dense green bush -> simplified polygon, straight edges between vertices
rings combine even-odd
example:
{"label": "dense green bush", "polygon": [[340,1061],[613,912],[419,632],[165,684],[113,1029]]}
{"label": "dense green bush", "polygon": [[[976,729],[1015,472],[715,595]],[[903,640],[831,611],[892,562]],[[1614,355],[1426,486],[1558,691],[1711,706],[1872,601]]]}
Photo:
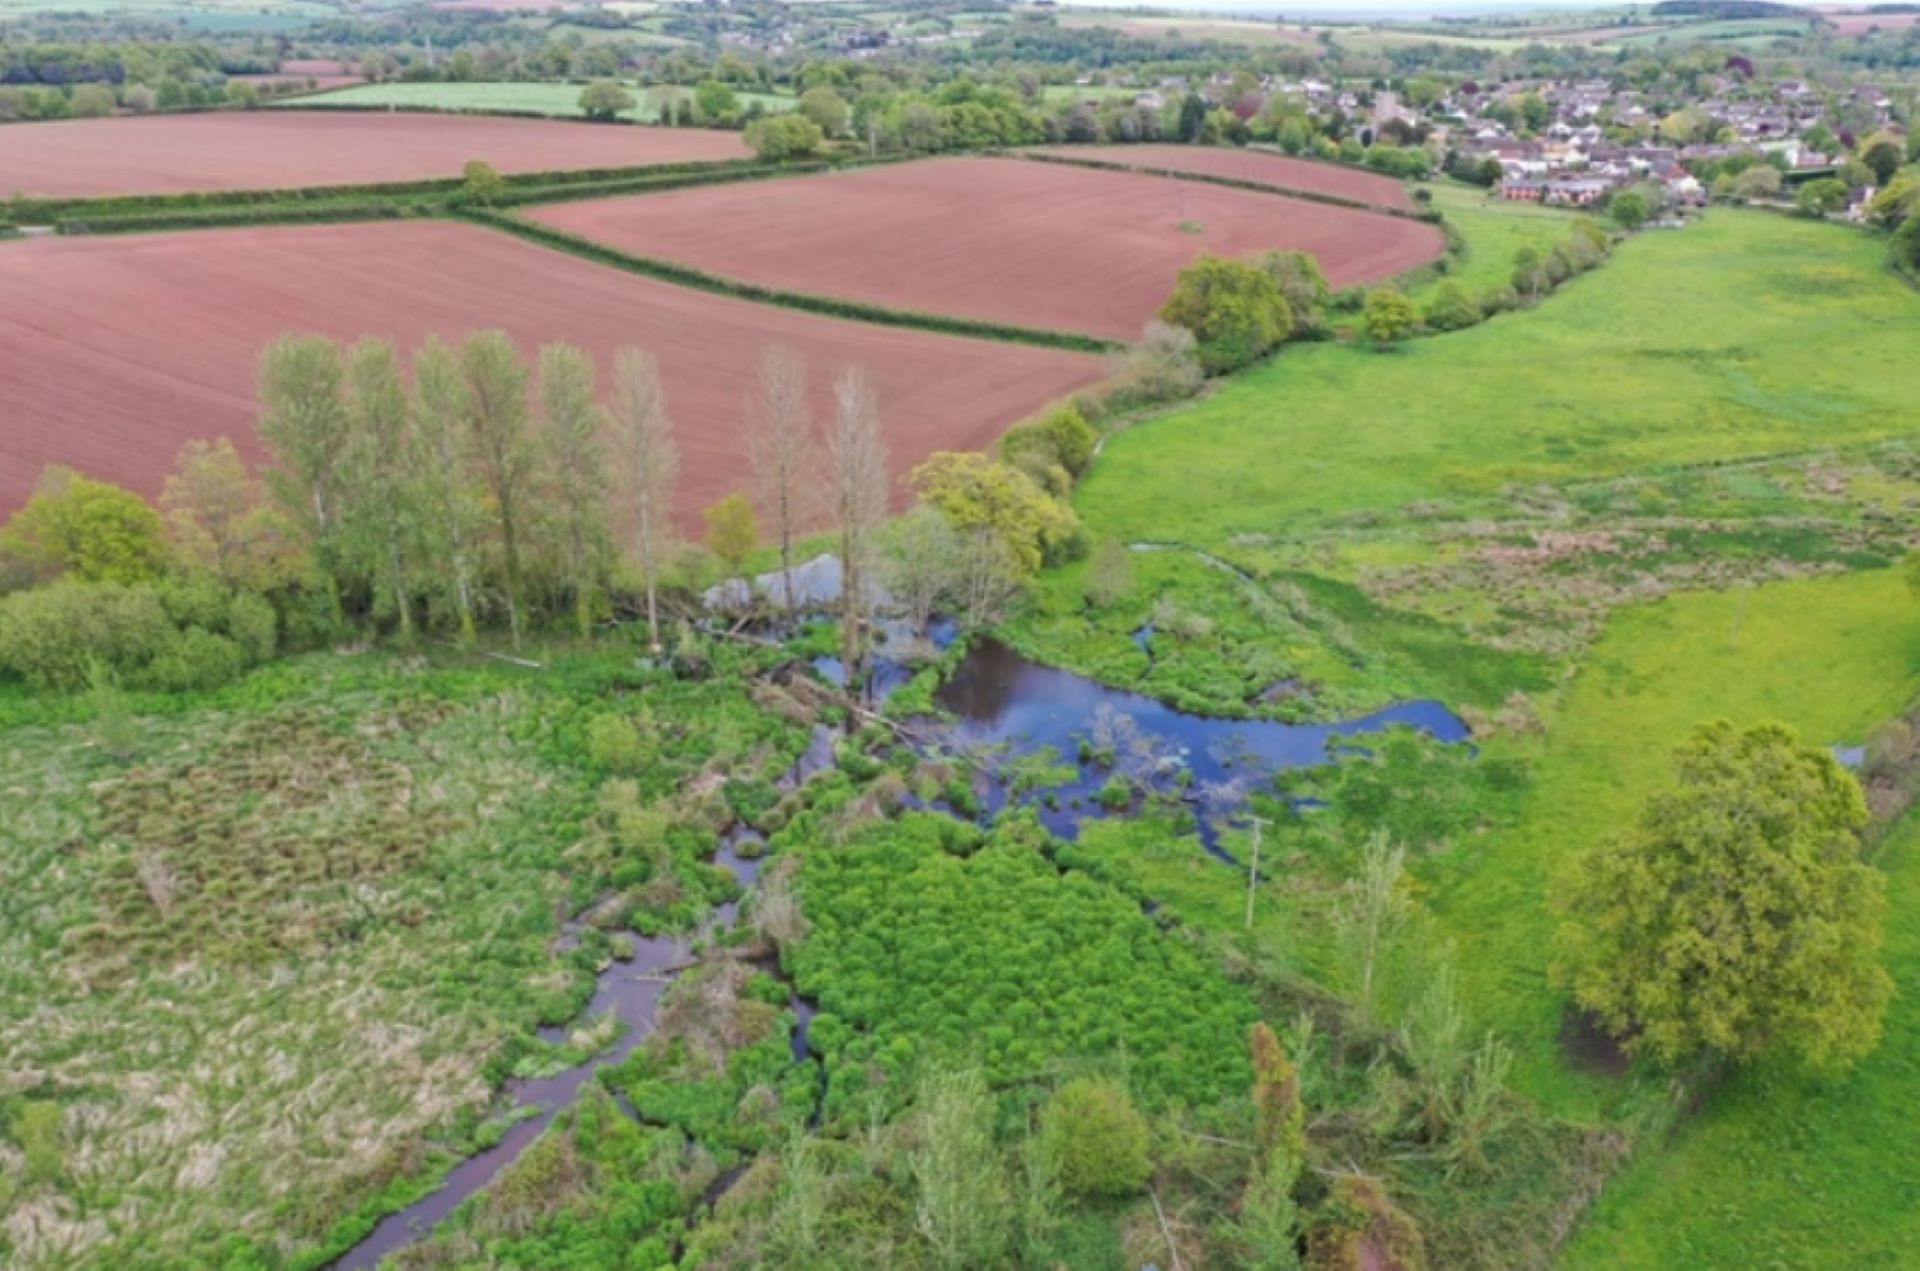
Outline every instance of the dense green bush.
{"label": "dense green bush", "polygon": [[1054,410],[1041,419],[1012,429],[1001,440],[1000,449],[1003,460],[1048,485],[1057,484],[1051,474],[1057,470],[1072,481],[1082,475],[1092,460],[1099,436],[1078,408],[1070,405]]}
{"label": "dense green bush", "polygon": [[0,573],[42,580],[65,576],[86,580],[137,581],[157,576],[165,566],[167,554],[163,522],[153,507],[134,493],[57,465],[47,468],[30,500],[0,530]]}
{"label": "dense green bush", "polygon": [[925,1065],[976,1064],[996,1087],[1033,1080],[1067,1063],[1105,1058],[1123,1044],[1133,1057],[1129,1083],[1147,1105],[1211,1105],[1247,1088],[1250,1070],[1243,1040],[1253,1005],[1199,950],[1162,932],[1129,897],[1079,872],[1062,873],[1041,853],[1039,831],[1018,820],[985,837],[971,826],[933,814],[910,814],[833,845],[826,825],[807,812],[776,837],[776,846],[803,854],[799,888],[813,932],[787,955],[799,989],[822,1003],[812,1036],[830,1071],[829,1113],[850,1113],[870,1081]]}
{"label": "dense green bush", "polygon": [[1115,1081],[1081,1078],[1064,1085],[1047,1104],[1042,1116],[1042,1140],[1057,1169],[1062,1186],[1071,1194],[1086,1197],[1138,1195],[1151,1170],[1147,1121],[1133,1105],[1124,1087]]}
{"label": "dense green bush", "polygon": [[1163,321],[1188,329],[1195,336],[1202,365],[1211,373],[1224,373],[1248,364],[1269,352],[1292,333],[1294,321],[1290,306],[1275,277],[1258,265],[1204,253],[1183,271],[1159,316]]}
{"label": "dense green bush", "polygon": [[274,614],[265,601],[250,593],[231,591],[208,581],[172,579],[138,583],[94,582],[69,579],[0,599],[0,670],[42,689],[84,688],[94,667],[104,668],[127,686],[185,692],[215,687],[271,655],[276,644]]}

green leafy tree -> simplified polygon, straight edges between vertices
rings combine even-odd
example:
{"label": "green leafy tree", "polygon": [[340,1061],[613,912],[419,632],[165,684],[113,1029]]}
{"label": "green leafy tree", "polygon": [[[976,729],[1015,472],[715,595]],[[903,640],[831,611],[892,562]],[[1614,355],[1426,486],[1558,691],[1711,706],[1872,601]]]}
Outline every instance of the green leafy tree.
{"label": "green leafy tree", "polygon": [[1383,286],[1369,291],[1363,312],[1362,323],[1368,338],[1382,348],[1390,347],[1412,336],[1418,328],[1418,316],[1411,301],[1395,287]]}
{"label": "green leafy tree", "polygon": [[1320,331],[1332,293],[1316,257],[1304,251],[1270,252],[1263,259],[1264,267],[1274,279],[1287,303],[1291,314],[1291,334],[1296,337]]}
{"label": "green leafy tree", "polygon": [[763,117],[748,125],[744,133],[744,141],[762,159],[776,161],[807,156],[817,152],[824,142],[824,135],[818,125],[811,120],[796,114],[782,114]]}
{"label": "green leafy tree", "polygon": [[1608,202],[1607,211],[1612,220],[1623,229],[1630,231],[1643,226],[1651,214],[1651,208],[1646,196],[1635,190],[1625,190],[1613,195]]}
{"label": "green leafy tree", "polygon": [[506,187],[505,179],[493,166],[483,161],[473,160],[464,164],[461,196],[464,201],[479,206],[491,206],[504,194]]}
{"label": "green leafy tree", "polygon": [[1895,175],[1904,163],[1904,149],[1900,138],[1883,130],[1867,138],[1861,145],[1858,152],[1858,158],[1870,171],[1876,184],[1885,186]]}
{"label": "green leafy tree", "polygon": [[1877,192],[1866,208],[1868,217],[1876,223],[1891,229],[1896,229],[1920,211],[1920,180],[1902,175]]}
{"label": "green leafy tree", "polygon": [[739,106],[737,96],[732,88],[718,81],[709,80],[699,83],[694,90],[693,102],[702,123],[718,123],[732,120]]}
{"label": "green leafy tree", "polygon": [[1746,200],[1770,199],[1778,197],[1783,186],[1783,176],[1777,168],[1766,164],[1759,164],[1745,170],[1732,179],[1732,192],[1735,198]]}
{"label": "green leafy tree", "polygon": [[578,104],[583,114],[590,119],[603,122],[613,122],[637,107],[637,99],[617,82],[606,80],[589,84],[580,94]]}
{"label": "green leafy tree", "polygon": [[113,485],[88,478],[68,468],[53,465],[43,473],[32,497],[0,530],[0,557],[28,576],[44,580],[65,574],[88,581],[132,582],[157,576],[165,567],[168,557],[164,524],[158,512],[138,495]]}
{"label": "green leafy tree", "polygon": [[1633,1050],[1673,1063],[1704,1053],[1747,1062],[1780,1051],[1817,1066],[1848,1064],[1874,1049],[1892,984],[1879,959],[1885,905],[1883,876],[1862,860],[1859,832],[1868,818],[1861,789],[1830,755],[1775,723],[1740,731],[1723,721],[1701,726],[1675,754],[1675,786],[1649,799],[1634,827],[1575,858],[1555,896],[1559,919],[1555,973],[1581,1007],[1594,1013]]}
{"label": "green leafy tree", "polygon": [[295,582],[304,568],[293,528],[282,513],[267,503],[264,493],[229,440],[223,437],[214,442],[190,441],[181,448],[173,473],[167,477],[158,503],[166,520],[175,561],[191,569],[202,570],[231,585],[265,592]]}
{"label": "green leafy tree", "polygon": [[352,407],[352,434],[343,459],[350,496],[345,530],[348,555],[364,575],[375,580],[375,609],[396,617],[401,639],[410,640],[414,634],[413,607],[421,564],[417,546],[416,496],[411,483],[416,472],[414,422],[397,353],[390,341],[369,339],[356,343],[347,355]]}
{"label": "green leafy tree", "polygon": [[586,636],[600,612],[607,567],[613,554],[609,504],[612,488],[606,442],[606,418],[595,397],[595,366],[589,353],[567,344],[550,344],[540,349],[539,392],[545,427],[541,434],[550,498],[543,500],[557,546],[563,584],[573,597],[577,631]]}
{"label": "green leafy tree", "polygon": [[1457,280],[1450,279],[1439,286],[1423,314],[1424,323],[1429,329],[1441,331],[1461,330],[1477,324],[1483,317],[1480,307]]}
{"label": "green leafy tree", "polygon": [[471,465],[485,492],[488,517],[500,548],[502,588],[514,647],[519,647],[523,629],[523,553],[526,548],[537,483],[539,453],[529,427],[528,368],[506,335],[496,330],[472,334],[461,347],[457,356],[465,388],[464,440]]}
{"label": "green leafy tree", "polygon": [[1806,183],[1799,187],[1795,200],[1796,211],[1810,217],[1823,217],[1839,211],[1845,207],[1849,190],[1845,183],[1835,178],[1820,178]]}
{"label": "green leafy tree", "polygon": [[103,84],[78,84],[72,91],[69,103],[70,112],[74,118],[102,118],[110,115],[115,111],[116,103],[112,90]]}
{"label": "green leafy tree", "polygon": [[846,131],[851,113],[844,99],[830,87],[818,86],[807,90],[801,95],[797,107],[799,114],[814,124],[826,137],[839,136]]}
{"label": "green leafy tree", "polygon": [[743,494],[734,491],[703,511],[708,548],[727,570],[730,577],[737,577],[744,573],[746,562],[758,545],[759,529],[752,505]]}
{"label": "green leafy tree", "polygon": [[1148,1123],[1133,1104],[1124,1087],[1115,1081],[1084,1078],[1069,1082],[1057,1091],[1042,1111],[1041,1139],[1057,1168],[1061,1184],[1068,1193],[1083,1197],[1122,1197],[1138,1194],[1144,1187],[1151,1169]]}
{"label": "green leafy tree", "polygon": [[413,483],[419,498],[417,508],[425,554],[446,566],[436,584],[452,602],[461,645],[469,646],[476,640],[480,552],[486,526],[484,495],[469,463],[465,422],[471,410],[467,385],[454,350],[432,337],[414,357],[412,409],[418,446],[415,455],[418,466]]}
{"label": "green leafy tree", "polygon": [[259,391],[261,410],[259,428],[275,459],[267,474],[268,486],[303,534],[335,624],[341,619],[339,591],[349,474],[346,459],[352,436],[352,420],[346,389],[345,366],[338,346],[323,337],[284,337],[268,347],[263,359]]}
{"label": "green leafy tree", "polygon": [[1078,408],[1069,405],[1054,410],[1040,420],[1015,428],[1003,437],[1000,446],[1001,457],[1044,484],[1063,482],[1069,484],[1085,472],[1092,460],[1099,436]]}
{"label": "green leafy tree", "polygon": [[1185,328],[1195,335],[1202,365],[1216,373],[1247,365],[1280,344],[1293,331],[1293,314],[1273,274],[1257,265],[1204,253],[1181,272],[1174,289],[1159,315],[1163,321]]}
{"label": "green leafy tree", "polygon": [[1911,273],[1920,273],[1920,214],[1908,217],[1893,235],[1890,247],[1891,256],[1896,266]]}
{"label": "green leafy tree", "polygon": [[1072,511],[1048,494],[1024,472],[976,452],[943,452],[935,454],[914,469],[908,480],[923,501],[942,512],[957,529],[989,529],[1002,540],[1024,576],[1032,576],[1072,540],[1078,527]]}

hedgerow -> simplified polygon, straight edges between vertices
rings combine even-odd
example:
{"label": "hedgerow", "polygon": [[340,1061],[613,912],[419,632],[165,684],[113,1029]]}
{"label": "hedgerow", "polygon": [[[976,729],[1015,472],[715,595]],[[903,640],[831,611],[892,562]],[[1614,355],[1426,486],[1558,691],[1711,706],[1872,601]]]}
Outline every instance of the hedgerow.
{"label": "hedgerow", "polygon": [[603,265],[716,294],[828,316],[928,331],[1083,352],[1108,352],[1116,349],[1113,343],[1090,336],[894,308],[773,288],[723,277],[675,262],[633,254],[535,222],[477,209],[464,212],[467,219]]}

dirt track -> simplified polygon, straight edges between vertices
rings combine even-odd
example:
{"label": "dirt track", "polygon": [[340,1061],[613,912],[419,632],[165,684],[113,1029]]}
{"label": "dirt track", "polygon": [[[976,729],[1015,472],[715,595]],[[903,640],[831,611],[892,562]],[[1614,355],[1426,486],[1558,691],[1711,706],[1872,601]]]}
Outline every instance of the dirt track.
{"label": "dirt track", "polygon": [[17,124],[0,129],[0,198],[22,193],[51,197],[70,197],[369,183],[458,176],[467,160],[482,159],[503,172],[545,171],[746,158],[750,155],[738,133],[475,116],[268,109],[256,111]]}
{"label": "dirt track", "polygon": [[1291,248],[1315,253],[1334,287],[1386,278],[1439,255],[1446,245],[1440,230],[1417,222],[1272,195],[1123,172],[1107,172],[1007,158],[946,158],[820,175],[558,205],[528,212],[538,220],[627,250],[778,288],[1024,325],[1132,340],[1164,302],[1180,269],[1203,251],[1234,257],[1262,249]]}
{"label": "dirt track", "polygon": [[1211,175],[1334,196],[1402,210],[1413,210],[1415,206],[1403,182],[1395,178],[1337,165],[1253,150],[1173,144],[1043,147],[1037,152],[1100,162]]}
{"label": "dirt track", "polygon": [[676,509],[691,532],[700,508],[750,481],[741,425],[743,403],[766,345],[785,342],[810,368],[817,421],[830,410],[830,379],[849,363],[863,366],[874,383],[896,472],[938,449],[983,448],[1011,423],[1103,374],[1101,358],[831,320],[717,297],[605,269],[480,228],[444,222],[187,232],[123,238],[37,240],[0,245],[0,521],[25,501],[43,464],[62,462],[153,496],[185,440],[226,435],[256,459],[254,386],[260,349],[282,332],[315,332],[343,339],[382,334],[411,349],[433,333],[449,339],[490,325],[504,328],[529,353],[538,343],[565,339],[593,350],[606,368],[615,345],[642,346],[660,358],[682,455],[683,480]]}

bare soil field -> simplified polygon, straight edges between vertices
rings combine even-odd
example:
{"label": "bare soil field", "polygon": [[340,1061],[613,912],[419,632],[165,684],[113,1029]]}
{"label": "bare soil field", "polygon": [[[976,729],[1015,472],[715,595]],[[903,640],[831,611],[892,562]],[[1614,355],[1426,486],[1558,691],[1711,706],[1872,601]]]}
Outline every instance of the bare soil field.
{"label": "bare soil field", "polygon": [[1300,249],[1315,253],[1334,287],[1386,278],[1440,255],[1446,246],[1440,230],[1422,223],[1272,195],[1119,171],[1107,172],[1007,158],[945,158],[819,175],[556,205],[526,212],[532,219],[623,249],[765,286],[899,307],[1130,340],[1164,303],[1180,269],[1203,252],[1236,256],[1264,249]]}
{"label": "bare soil field", "polygon": [[255,432],[255,376],[262,347],[282,333],[388,337],[410,351],[432,334],[454,340],[475,329],[500,327],[529,353],[540,343],[564,339],[594,351],[606,371],[616,346],[640,346],[659,358],[683,460],[677,511],[692,531],[701,508],[734,489],[750,489],[742,410],[764,348],[780,342],[794,349],[810,369],[816,420],[828,418],[832,379],[850,364],[865,368],[875,388],[895,471],[903,472],[935,450],[986,447],[1010,424],[1105,374],[1102,358],[815,317],[641,279],[474,226],[425,222],[184,232],[116,238],[39,239],[0,245],[0,521],[25,501],[42,466],[58,461],[153,496],[185,440],[228,436],[254,460],[263,454]]}
{"label": "bare soil field", "polygon": [[1121,165],[1162,169],[1262,183],[1280,188],[1333,196],[1401,210],[1412,210],[1416,207],[1403,182],[1391,176],[1263,151],[1173,144],[1056,146],[1036,148],[1036,153]]}
{"label": "bare soil field", "polygon": [[363,82],[362,77],[354,69],[343,62],[331,59],[289,59],[280,64],[279,71],[263,73],[234,75],[228,78],[258,85],[286,83],[321,90],[350,86]]}
{"label": "bare soil field", "polygon": [[389,182],[457,176],[468,160],[483,160],[508,173],[739,159],[751,156],[737,132],[601,125],[559,121],[421,114],[276,110],[32,123],[0,128],[0,197],[23,193],[52,198]]}
{"label": "bare soil field", "polygon": [[1863,36],[1875,28],[1884,32],[1900,32],[1920,22],[1920,14],[1908,13],[1835,12],[1830,11],[1819,14],[1834,26],[1838,34],[1851,37]]}

